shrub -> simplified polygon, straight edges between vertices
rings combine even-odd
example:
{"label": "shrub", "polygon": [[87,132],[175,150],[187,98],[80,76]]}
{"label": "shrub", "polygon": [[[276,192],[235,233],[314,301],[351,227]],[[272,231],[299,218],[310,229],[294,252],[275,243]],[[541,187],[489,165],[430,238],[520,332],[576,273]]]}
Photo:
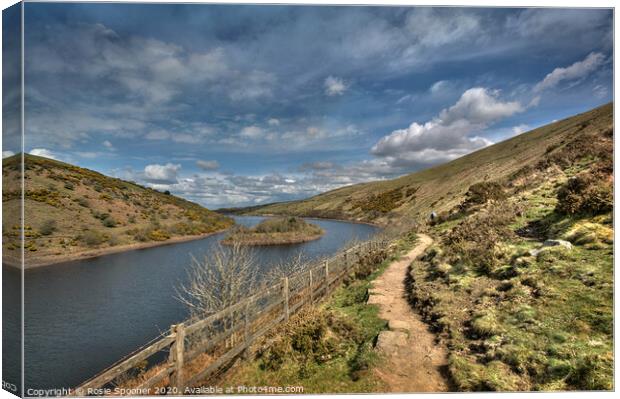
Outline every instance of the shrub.
{"label": "shrub", "polygon": [[90,205],[87,199],[83,197],[79,197],[77,200],[77,203],[81,206],[87,208],[90,206]]}
{"label": "shrub", "polygon": [[474,205],[484,204],[490,201],[496,201],[505,199],[506,195],[501,185],[496,182],[479,182],[470,186],[466,194],[465,200],[461,206],[463,210],[467,209]]}
{"label": "shrub", "polygon": [[486,274],[491,272],[505,254],[502,248],[498,248],[495,244],[513,236],[513,232],[508,227],[514,218],[518,208],[514,205],[503,204],[491,206],[488,210],[479,212],[466,219],[454,228],[444,239],[450,254],[457,262],[450,262],[458,264],[458,260],[475,268],[479,271]]}
{"label": "shrub", "polygon": [[111,246],[115,246],[120,244],[120,240],[117,236],[113,235],[111,235],[108,239],[108,244]]}
{"label": "shrub", "polygon": [[376,211],[385,214],[398,207],[403,199],[403,195],[402,188],[397,188],[377,194],[370,195],[368,198],[358,200],[353,203],[354,208],[360,207],[364,212]]}
{"label": "shrub", "polygon": [[572,139],[563,145],[559,145],[554,148],[547,148],[549,151],[545,153],[543,158],[536,164],[536,168],[540,170],[544,170],[555,164],[561,168],[565,169],[573,165],[580,160],[587,158],[594,158],[600,161],[605,162],[611,161],[612,155],[613,143],[603,130],[602,132],[581,132]]}
{"label": "shrub", "polygon": [[102,220],[102,223],[105,227],[112,228],[116,226],[116,221],[110,216],[109,216]]}
{"label": "shrub", "polygon": [[164,241],[169,239],[170,238],[170,234],[168,232],[161,229],[154,229],[148,233],[148,237],[150,240],[157,241]]}
{"label": "shrub", "polygon": [[84,232],[83,232],[79,238],[82,241],[88,246],[96,246],[102,244],[105,240],[105,236],[99,232],[98,232],[94,230],[88,230]]}
{"label": "shrub", "polygon": [[269,370],[278,370],[287,358],[291,356],[299,359],[301,362],[302,371],[307,362],[315,362],[319,363],[331,357],[334,353],[334,348],[330,343],[328,336],[328,321],[329,317],[322,311],[312,308],[310,308],[292,317],[289,323],[285,324],[273,334],[275,338],[274,342],[265,350],[259,354],[261,361],[261,368]]}
{"label": "shrub", "polygon": [[597,214],[609,212],[613,209],[613,186],[605,174],[590,172],[586,172],[569,179],[559,190],[557,196],[558,202],[555,209],[558,213],[571,215],[580,214]]}
{"label": "shrub", "polygon": [[53,233],[57,228],[56,221],[51,219],[50,220],[46,220],[42,225],[40,229],[40,233],[43,235],[49,235]]}
{"label": "shrub", "polygon": [[584,355],[578,358],[576,363],[574,372],[568,377],[567,382],[578,389],[587,390],[609,390],[613,389],[613,357],[611,353],[607,355],[600,355],[596,354]]}
{"label": "shrub", "polygon": [[64,184],[64,188],[70,190],[74,190],[74,184],[70,182],[65,182]]}

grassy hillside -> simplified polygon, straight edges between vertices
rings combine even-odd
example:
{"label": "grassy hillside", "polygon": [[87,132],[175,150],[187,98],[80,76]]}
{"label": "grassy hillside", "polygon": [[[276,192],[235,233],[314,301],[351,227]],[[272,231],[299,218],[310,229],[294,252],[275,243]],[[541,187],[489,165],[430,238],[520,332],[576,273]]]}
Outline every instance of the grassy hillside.
{"label": "grassy hillside", "polygon": [[548,148],[535,165],[525,165],[507,178],[494,182],[480,182],[472,186],[462,203],[444,213],[426,229],[435,239],[435,244],[422,259],[411,266],[410,296],[419,310],[449,349],[450,374],[459,390],[613,390],[613,136],[609,107],[599,117],[562,136],[564,141]]}
{"label": "grassy hillside", "polygon": [[[275,204],[250,210],[255,213],[287,213],[378,221],[419,219],[416,230],[432,235],[435,243],[422,257],[411,264],[407,288],[411,301],[449,353],[448,374],[455,389],[461,391],[614,390],[613,290],[613,108],[611,104],[535,130],[446,164],[390,181],[358,185],[337,190],[298,202]],[[272,381],[270,374],[262,372],[250,375],[262,382]],[[438,211],[438,217],[430,221],[427,216],[431,209]],[[287,377],[286,383],[294,384],[301,379]]]}
{"label": "grassy hillside", "polygon": [[398,219],[404,216],[413,218],[426,217],[432,209],[439,212],[447,210],[461,202],[469,187],[476,182],[505,179],[525,165],[533,166],[549,151],[556,147],[560,147],[573,137],[585,131],[607,129],[611,129],[613,122],[613,107],[611,103],[585,113],[542,127],[444,164],[392,180],[355,185],[335,190],[304,200],[249,208],[234,211],[238,213],[267,214],[279,214],[346,219],[386,224],[390,220]]}
{"label": "grassy hillside", "polygon": [[[214,232],[234,224],[232,220],[186,200],[76,166],[41,157],[25,155],[25,227],[27,264],[47,263],[127,245],[144,245]],[[13,216],[19,213],[20,190],[18,180],[21,154],[3,160],[3,209],[5,216],[3,223],[3,250],[5,260],[11,262],[19,255],[19,224]]]}

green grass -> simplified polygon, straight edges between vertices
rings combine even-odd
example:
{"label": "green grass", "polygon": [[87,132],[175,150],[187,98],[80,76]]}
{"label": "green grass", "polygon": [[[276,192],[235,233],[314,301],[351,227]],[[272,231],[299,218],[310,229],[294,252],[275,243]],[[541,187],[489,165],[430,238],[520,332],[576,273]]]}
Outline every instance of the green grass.
{"label": "green grass", "polygon": [[[516,231],[526,226],[535,226],[538,232],[532,237],[521,237],[516,234],[494,237],[488,269],[476,268],[469,257],[471,253],[449,243],[446,238],[465,221],[472,226],[478,226],[478,220],[488,228],[487,220],[496,210],[487,205],[458,220],[441,223],[431,227],[431,233],[438,238],[434,256],[428,255],[412,271],[413,293],[426,320],[436,328],[447,342],[450,354],[449,369],[456,386],[461,390],[613,390],[613,229],[611,212],[594,215],[564,215],[556,211],[558,191],[572,171],[570,167],[563,171],[550,170],[525,191],[515,188],[511,197],[498,206],[511,210],[516,205],[519,210],[507,224],[509,230]],[[543,240],[559,238],[572,241],[572,251],[561,247],[546,248],[536,256],[531,256],[528,250],[540,248]],[[596,161],[586,165],[580,162],[580,169],[597,167]],[[501,224],[491,226],[491,230],[503,228]],[[601,181],[612,183],[604,176]],[[477,240],[485,237],[468,236]],[[452,265],[440,269],[444,263]]]}

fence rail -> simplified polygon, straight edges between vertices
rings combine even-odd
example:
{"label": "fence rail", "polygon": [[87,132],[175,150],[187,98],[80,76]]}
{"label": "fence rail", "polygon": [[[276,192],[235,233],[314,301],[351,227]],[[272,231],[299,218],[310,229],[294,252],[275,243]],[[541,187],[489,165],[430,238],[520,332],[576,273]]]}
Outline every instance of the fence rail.
{"label": "fence rail", "polygon": [[[312,265],[304,271],[283,278],[279,283],[263,288],[257,293],[201,320],[191,319],[173,326],[161,336],[117,362],[75,388],[74,392],[81,396],[97,394],[101,389],[111,384],[122,385],[123,381],[132,388],[144,390],[159,386],[168,388],[157,393],[183,394],[185,387],[191,387],[215,374],[221,369],[246,351],[253,342],[300,310],[304,305],[316,302],[330,294],[347,274],[355,270],[363,257],[387,246],[387,240],[372,240],[357,245]],[[167,359],[132,379],[127,377],[127,373],[134,369],[142,367],[153,356],[168,350]],[[186,375],[186,367],[192,371],[192,376]]]}

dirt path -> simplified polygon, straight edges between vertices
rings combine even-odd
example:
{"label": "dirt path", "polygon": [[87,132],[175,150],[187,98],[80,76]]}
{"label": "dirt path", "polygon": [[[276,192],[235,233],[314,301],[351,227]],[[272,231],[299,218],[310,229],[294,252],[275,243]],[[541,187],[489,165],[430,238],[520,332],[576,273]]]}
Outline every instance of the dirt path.
{"label": "dirt path", "polygon": [[385,364],[376,371],[378,375],[387,385],[389,392],[400,392],[407,393],[448,391],[448,385],[441,371],[447,367],[446,353],[444,348],[436,345],[434,341],[434,335],[429,331],[427,326],[413,309],[407,300],[407,294],[405,290],[405,281],[409,265],[418,256],[432,243],[432,239],[426,235],[420,234],[416,246],[404,256],[390,265],[382,275],[374,281],[373,287],[370,292],[368,304],[377,304],[380,309],[380,317],[388,321],[389,331],[382,332],[379,336],[377,344],[377,350],[382,351],[386,359]]}

